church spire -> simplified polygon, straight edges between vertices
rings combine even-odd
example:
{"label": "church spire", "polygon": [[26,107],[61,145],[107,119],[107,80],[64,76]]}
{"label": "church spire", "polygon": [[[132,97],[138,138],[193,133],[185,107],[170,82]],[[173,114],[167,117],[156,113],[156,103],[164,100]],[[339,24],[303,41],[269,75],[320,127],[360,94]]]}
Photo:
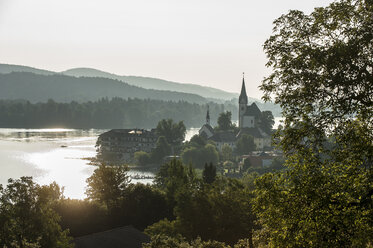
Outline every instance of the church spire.
{"label": "church spire", "polygon": [[243,74],[243,79],[242,84],[241,93],[239,97],[239,103],[242,104],[247,104],[248,102],[248,98],[246,92],[245,83],[244,76],[244,72]]}
{"label": "church spire", "polygon": [[206,120],[206,124],[210,125],[210,118],[209,109],[209,105],[207,105],[207,109]]}

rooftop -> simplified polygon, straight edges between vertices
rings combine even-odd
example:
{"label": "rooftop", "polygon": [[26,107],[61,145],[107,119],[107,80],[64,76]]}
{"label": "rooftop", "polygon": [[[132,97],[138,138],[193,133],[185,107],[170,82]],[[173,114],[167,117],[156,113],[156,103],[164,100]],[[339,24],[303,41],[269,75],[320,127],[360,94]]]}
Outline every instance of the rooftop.
{"label": "rooftop", "polygon": [[148,236],[131,226],[126,226],[114,229],[106,231],[87,235],[74,239],[75,248],[100,248],[104,247],[117,248],[129,247],[134,248],[138,248],[142,247],[142,243],[150,242],[150,238]]}

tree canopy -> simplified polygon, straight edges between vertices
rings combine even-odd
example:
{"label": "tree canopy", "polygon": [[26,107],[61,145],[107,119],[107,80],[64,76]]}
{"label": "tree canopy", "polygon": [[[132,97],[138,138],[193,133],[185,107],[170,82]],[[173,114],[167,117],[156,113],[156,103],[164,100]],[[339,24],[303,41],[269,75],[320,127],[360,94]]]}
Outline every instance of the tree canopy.
{"label": "tree canopy", "polygon": [[68,231],[63,231],[59,224],[60,219],[52,207],[54,203],[62,198],[61,188],[55,183],[48,186],[40,186],[34,183],[30,177],[22,177],[17,180],[9,179],[7,187],[3,188],[0,184],[0,247],[30,247],[55,248],[72,247],[68,235]]}
{"label": "tree canopy", "polygon": [[182,143],[184,141],[186,132],[186,128],[183,122],[184,121],[177,122],[179,123],[174,123],[172,119],[164,119],[160,121],[159,122],[157,126],[156,131],[159,136],[164,136],[169,144],[173,145],[177,145]]}
{"label": "tree canopy", "polygon": [[88,198],[94,201],[104,204],[107,208],[111,209],[117,207],[120,201],[124,194],[124,191],[129,184],[130,183],[130,179],[127,173],[129,169],[127,166],[109,166],[104,164],[100,164],[98,168],[94,172],[86,181],[88,185],[86,190],[86,194]]}
{"label": "tree canopy", "polygon": [[334,2],[325,8],[316,8],[311,14],[307,15],[300,11],[291,11],[274,22],[274,33],[265,43],[264,48],[268,58],[268,65],[274,72],[264,80],[261,88],[264,92],[264,99],[268,100],[274,97],[276,103],[281,105],[285,119],[284,126],[277,134],[277,141],[286,156],[287,169],[279,173],[268,173],[257,180],[257,191],[256,206],[261,222],[269,237],[268,242],[274,247],[366,247],[373,238],[372,215],[373,175],[372,171],[373,159],[373,78],[372,74],[373,48],[373,2],[366,0],[343,0]]}
{"label": "tree canopy", "polygon": [[232,112],[228,111],[220,113],[220,114],[218,118],[218,130],[223,131],[227,131],[232,129],[233,127],[232,120],[231,122],[232,116]]}
{"label": "tree canopy", "polygon": [[245,134],[244,134],[237,140],[236,145],[236,152],[241,155],[243,155],[248,154],[256,149],[255,142],[254,144],[254,139],[251,135]]}
{"label": "tree canopy", "polygon": [[259,121],[259,125],[262,129],[264,131],[268,134],[270,134],[272,130],[274,123],[275,125],[274,117],[271,111],[262,111],[261,114]]}

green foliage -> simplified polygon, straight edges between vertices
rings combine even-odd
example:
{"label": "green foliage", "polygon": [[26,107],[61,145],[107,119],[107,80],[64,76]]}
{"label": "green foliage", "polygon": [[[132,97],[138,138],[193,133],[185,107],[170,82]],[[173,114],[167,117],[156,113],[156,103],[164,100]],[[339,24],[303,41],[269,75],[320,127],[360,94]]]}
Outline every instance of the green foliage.
{"label": "green foliage", "polygon": [[174,123],[172,119],[164,119],[160,121],[159,120],[158,126],[157,124],[156,131],[157,135],[165,137],[168,144],[175,145],[179,145],[184,141],[186,132],[186,128],[183,122],[184,121],[177,122],[179,123]]}
{"label": "green foliage", "polygon": [[251,161],[250,163],[250,159],[246,158],[245,160],[244,158],[243,165],[243,170],[246,171],[252,166]]}
{"label": "green foliage", "polygon": [[199,236],[204,240],[215,240],[232,244],[243,238],[250,236],[254,227],[254,216],[251,209],[250,200],[251,196],[249,191],[241,184],[236,180],[217,180],[210,186],[203,187],[195,190],[191,193],[187,191],[182,192],[177,199],[177,204],[175,208],[176,220],[179,224],[175,225],[179,228],[179,233],[190,240]]}
{"label": "green foliage", "polygon": [[215,241],[203,241],[199,238],[196,239],[190,242],[187,241],[181,236],[172,237],[164,235],[154,235],[156,236],[152,236],[152,241],[148,244],[144,244],[143,247],[146,248],[227,248],[231,247],[221,242]]}
{"label": "green foliage", "polygon": [[149,164],[150,162],[151,164],[151,155],[149,153],[142,151],[137,151],[139,152],[135,152],[134,157],[137,164],[141,166],[145,166]]}
{"label": "green foliage", "polygon": [[203,168],[203,167],[205,163],[210,163],[217,164],[219,161],[219,156],[218,151],[217,151],[215,146],[211,144],[208,144],[201,148],[199,147],[192,147],[184,149],[182,153],[181,152],[181,157],[184,163],[188,164],[189,163],[193,164],[196,168]]}
{"label": "green foliage", "polygon": [[237,140],[236,145],[236,150],[237,154],[242,155],[248,154],[256,149],[255,142],[254,144],[254,139],[251,135],[245,134],[244,134]]}
{"label": "green foliage", "polygon": [[177,195],[181,192],[185,190],[191,190],[194,185],[196,179],[196,175],[194,169],[190,166],[188,167],[183,165],[181,161],[175,159],[167,163],[162,165],[154,180],[155,185],[166,193],[167,200],[172,208],[175,204]]}
{"label": "green foliage", "polygon": [[231,120],[232,114],[230,111],[225,111],[227,112],[220,113],[219,117],[218,118],[218,130],[223,131],[227,131],[231,129],[233,125]]}
{"label": "green foliage", "polygon": [[269,59],[268,66],[273,67],[273,73],[265,79],[261,87],[267,100],[274,94],[276,103],[281,105],[285,119],[284,127],[277,135],[277,141],[286,156],[287,169],[279,173],[269,173],[256,180],[257,188],[256,209],[270,246],[276,247],[367,247],[373,241],[372,210],[373,180],[372,168],[373,162],[373,100],[372,67],[371,62],[373,58],[372,45],[373,6],[371,1],[343,0],[334,2],[326,8],[317,8],[309,16],[299,11],[291,11],[275,21],[274,33],[266,42],[264,47]]}
{"label": "green foliage", "polygon": [[208,184],[210,184],[214,182],[216,178],[216,166],[213,165],[213,163],[207,164],[206,162],[202,175],[203,181]]}
{"label": "green foliage", "polygon": [[96,201],[100,203],[105,205],[108,209],[112,209],[118,206],[119,200],[123,197],[124,191],[128,185],[130,181],[129,177],[127,173],[129,169],[127,166],[108,166],[102,163],[86,181],[88,185],[86,190],[86,194],[90,200]]}
{"label": "green foliage", "polygon": [[232,149],[229,145],[225,144],[224,144],[221,149],[221,153],[219,154],[221,154],[220,159],[222,162],[227,161],[229,161],[233,159],[233,153]]}
{"label": "green foliage", "polygon": [[216,179],[210,184],[204,183],[197,179],[180,181],[181,178],[186,178],[186,168],[179,164],[178,169],[168,166],[169,170],[172,168],[174,177],[168,177],[168,185],[178,185],[178,190],[166,191],[172,193],[175,204],[174,212],[176,219],[172,221],[166,220],[153,224],[146,229],[146,233],[152,236],[161,235],[166,235],[175,238],[181,235],[191,241],[199,237],[203,240],[215,240],[232,244],[245,237],[251,236],[254,227],[254,221],[255,217],[251,208],[250,200],[253,196],[241,183],[236,180]]}
{"label": "green foliage", "polygon": [[255,189],[255,181],[259,176],[260,175],[256,172],[253,172],[249,173],[245,172],[241,178],[240,180],[245,186],[247,188],[251,191],[254,191]]}
{"label": "green foliage", "polygon": [[184,147],[192,147],[203,148],[207,143],[206,137],[205,139],[204,137],[197,134],[193,136],[189,141],[184,144]]}
{"label": "green foliage", "polygon": [[175,226],[178,223],[175,221],[170,221],[167,219],[163,219],[158,222],[151,225],[146,228],[144,232],[148,235],[153,238],[157,239],[157,236],[163,236],[180,238],[181,236],[178,232],[179,228]]}
{"label": "green foliage", "polygon": [[45,248],[62,247],[72,247],[69,243],[68,231],[62,231],[59,222],[60,218],[52,208],[53,204],[62,197],[61,189],[54,183],[48,186],[40,186],[34,183],[30,177],[22,177],[17,180],[9,179],[7,187],[3,188],[0,184],[0,247],[41,247]]}
{"label": "green foliage", "polygon": [[274,117],[271,111],[262,111],[259,121],[259,123],[258,123],[261,129],[268,134],[271,134],[274,123],[275,125]]}
{"label": "green foliage", "polygon": [[157,141],[156,148],[152,151],[151,156],[151,158],[152,162],[159,163],[161,163],[164,157],[170,155],[171,153],[171,147],[167,141],[166,137],[162,136],[160,136]]}
{"label": "green foliage", "polygon": [[70,233],[73,237],[78,237],[86,235],[93,233],[104,231],[111,228],[108,222],[108,216],[107,209],[103,206],[97,202],[93,202],[88,200],[62,199],[55,204],[54,209],[58,214],[61,218],[61,227],[65,229],[69,229]]}
{"label": "green foliage", "polygon": [[144,228],[165,218],[172,218],[172,210],[169,206],[167,202],[165,194],[159,190],[149,185],[139,184],[131,184],[126,188],[124,197],[121,203],[120,210],[120,225],[132,225],[142,231]]}

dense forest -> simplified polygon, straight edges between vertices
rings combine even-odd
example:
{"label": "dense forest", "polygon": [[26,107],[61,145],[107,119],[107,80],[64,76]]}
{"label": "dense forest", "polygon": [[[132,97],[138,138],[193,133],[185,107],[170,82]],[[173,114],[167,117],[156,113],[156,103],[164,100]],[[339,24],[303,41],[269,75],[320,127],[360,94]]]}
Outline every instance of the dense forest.
{"label": "dense forest", "polygon": [[209,101],[200,95],[178,92],[161,90],[147,89],[142,88],[127,84],[122,81],[105,78],[95,77],[80,77],[80,78],[58,74],[48,75],[42,75],[26,72],[14,72],[7,74],[0,74],[0,99],[9,100],[13,100],[24,99],[34,103],[46,101],[49,99],[53,99],[58,102],[66,102],[75,101],[79,102],[96,101],[103,97],[113,98],[114,97],[164,100],[183,101],[194,103],[205,103]]}
{"label": "dense forest", "polygon": [[0,64],[0,73],[5,74],[13,72],[30,72],[36,74],[45,75],[62,74],[67,76],[82,77],[95,77],[112,79],[121,81],[129,84],[135,86],[147,89],[163,90],[196,94],[206,98],[210,98],[219,99],[229,100],[238,96],[238,93],[232,93],[221,90],[214,88],[193,84],[173,82],[161,79],[155,78],[136,76],[124,76],[118,75],[103,71],[91,68],[75,68],[60,72],[49,71],[26,66],[4,64]]}
{"label": "dense forest", "polygon": [[[49,128],[53,127],[76,128],[100,128],[104,129],[117,128],[154,128],[161,119],[166,119],[171,118],[176,121],[183,121],[187,127],[199,127],[205,123],[207,104],[200,105],[181,101],[175,102],[171,101],[132,99],[126,99],[116,98],[110,99],[104,98],[94,102],[79,103],[75,102],[65,103],[58,103],[52,100],[45,103],[37,103],[33,104],[27,101],[0,101],[0,127],[31,128]],[[231,111],[233,116],[237,116],[237,107],[234,105],[224,105],[210,102],[209,105],[212,123],[216,123],[219,114],[225,110]]]}

